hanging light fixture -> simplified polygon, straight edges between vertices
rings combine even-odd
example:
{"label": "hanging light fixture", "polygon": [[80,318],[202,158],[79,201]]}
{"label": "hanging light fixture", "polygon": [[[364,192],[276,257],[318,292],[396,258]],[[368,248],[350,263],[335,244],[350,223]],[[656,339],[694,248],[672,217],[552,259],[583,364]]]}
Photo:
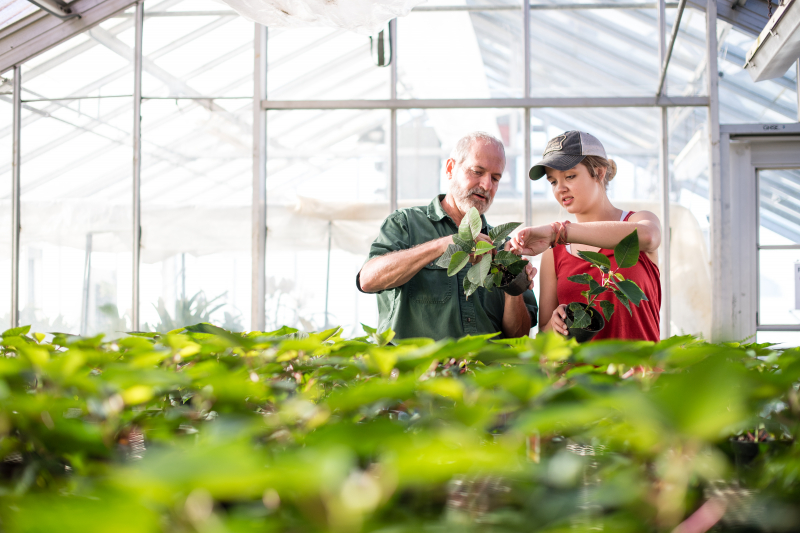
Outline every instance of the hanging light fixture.
{"label": "hanging light fixture", "polygon": [[748,71],[755,82],[772,79],[783,76],[786,72],[800,57],[800,0],[782,0],[780,4],[755,42],[748,53],[744,67]]}
{"label": "hanging light fixture", "polygon": [[366,35],[374,36],[383,30],[390,19],[407,15],[412,8],[426,0],[220,0],[247,19],[269,27],[306,27],[319,26],[340,28]]}

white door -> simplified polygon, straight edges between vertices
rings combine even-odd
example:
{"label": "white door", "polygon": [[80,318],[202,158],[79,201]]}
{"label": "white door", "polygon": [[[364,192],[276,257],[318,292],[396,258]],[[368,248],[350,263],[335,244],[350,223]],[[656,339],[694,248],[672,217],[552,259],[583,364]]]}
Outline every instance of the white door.
{"label": "white door", "polygon": [[[715,340],[740,340],[748,337],[759,342],[777,342],[787,346],[800,346],[800,136],[790,131],[778,135],[762,126],[758,133],[731,133],[722,135],[722,193],[719,208],[723,227],[716,234],[721,241],[714,251],[719,254],[714,271],[721,279],[717,280],[714,301]],[[787,125],[792,129],[798,125]]]}

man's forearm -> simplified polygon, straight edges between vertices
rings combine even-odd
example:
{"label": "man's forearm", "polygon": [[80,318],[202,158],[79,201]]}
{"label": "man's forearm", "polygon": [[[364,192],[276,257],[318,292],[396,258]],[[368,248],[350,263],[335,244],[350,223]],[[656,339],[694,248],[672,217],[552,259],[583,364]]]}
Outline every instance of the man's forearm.
{"label": "man's forearm", "polygon": [[502,322],[502,328],[504,335],[508,338],[515,338],[529,335],[531,327],[531,320],[529,312],[522,295],[518,296],[511,296],[505,293],[505,300],[503,317]]}
{"label": "man's forearm", "polygon": [[361,288],[366,292],[375,292],[400,286],[406,283],[426,265],[441,256],[452,242],[452,236],[432,240],[409,249],[394,252],[374,258],[363,266],[359,277]]}

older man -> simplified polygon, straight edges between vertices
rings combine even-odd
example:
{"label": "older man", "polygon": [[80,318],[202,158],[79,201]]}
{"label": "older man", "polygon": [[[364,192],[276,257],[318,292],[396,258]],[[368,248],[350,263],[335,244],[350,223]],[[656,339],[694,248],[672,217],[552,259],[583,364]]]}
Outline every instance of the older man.
{"label": "older man", "polygon": [[[397,338],[420,337],[441,338],[500,332],[506,337],[526,336],[536,321],[538,305],[531,289],[520,296],[511,296],[496,288],[491,291],[481,288],[467,299],[462,285],[468,269],[464,269],[455,276],[449,278],[445,269],[436,265],[435,261],[445,252],[467,211],[474,206],[482,215],[484,240],[490,242],[487,223],[483,215],[492,204],[505,166],[505,152],[501,142],[487,133],[475,132],[461,139],[446,163],[449,193],[435,197],[429,205],[397,210],[384,221],[379,236],[371,246],[369,257],[356,278],[357,287],[362,292],[377,293],[379,313],[379,332],[391,327]],[[529,279],[533,280],[536,270],[528,264]]]}

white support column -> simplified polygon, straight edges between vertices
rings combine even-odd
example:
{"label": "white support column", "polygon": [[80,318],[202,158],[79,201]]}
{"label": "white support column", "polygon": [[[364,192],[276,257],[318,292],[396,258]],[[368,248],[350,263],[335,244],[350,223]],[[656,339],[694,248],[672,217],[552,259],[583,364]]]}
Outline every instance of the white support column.
{"label": "white support column", "polygon": [[132,288],[132,320],[131,329],[136,332],[140,326],[140,294],[139,279],[141,232],[141,114],[142,92],[142,50],[144,7],[143,0],[139,0],[136,5],[134,28],[135,34],[134,59],[133,132],[133,228],[132,251],[133,271]]}
{"label": "white support column", "polygon": [[799,123],[800,121],[800,58],[796,63],[796,89],[797,111],[797,117]]}
{"label": "white support column", "polygon": [[267,98],[267,28],[255,22],[254,49],[253,137],[253,178],[252,221],[251,318],[251,331],[264,331],[266,324],[265,300],[266,296],[266,240],[267,236],[266,195],[266,111],[262,109],[261,102]]}
{"label": "white support column", "polygon": [[732,290],[725,280],[730,278],[725,271],[726,256],[730,249],[726,242],[728,238],[726,234],[728,225],[724,214],[726,210],[721,171],[721,158],[718,87],[719,83],[718,67],[717,18],[717,0],[707,0],[706,17],[707,51],[707,77],[709,101],[708,112],[709,144],[710,149],[709,160],[710,208],[712,279],[712,342],[728,341],[726,330],[730,325],[725,323],[725,313],[730,311],[732,301],[725,296]]}
{"label": "white support column", "polygon": [[661,338],[667,338],[671,336],[671,240],[670,213],[670,187],[668,107],[660,107],[659,153],[659,168],[661,181],[662,217],[662,259],[664,268],[661,275],[662,285],[661,318]]}
{"label": "white support column", "polygon": [[[390,213],[398,209],[398,136],[397,109],[393,108],[390,111],[390,133],[389,137],[390,147],[390,155],[389,200]],[[397,19],[392,19],[389,24],[390,28],[391,57],[390,70],[390,98],[393,102],[397,100],[397,83],[398,79],[397,62],[398,53],[397,46]]]}
{"label": "white support column", "polygon": [[13,91],[12,160],[11,222],[11,294],[10,327],[19,327],[19,281],[20,247],[20,186],[21,174],[20,170],[21,158],[21,112],[22,108],[21,101],[21,68],[18,64],[14,68]]}
{"label": "white support column", "polygon": [[[670,246],[671,242],[670,217],[670,197],[669,146],[668,107],[660,107],[659,147],[659,172],[661,184],[661,205],[662,241],[661,253],[663,269],[661,273],[662,290],[661,311],[661,338],[668,338],[671,334],[671,289]],[[666,0],[659,0],[658,9],[658,27],[659,31],[658,50],[659,65],[664,66],[667,52],[666,45]]]}
{"label": "white support column", "polygon": [[[523,127],[525,128],[523,139],[524,145],[523,177],[524,211],[524,222],[525,226],[532,226],[532,213],[531,182],[528,176],[528,172],[531,166],[531,111],[530,107],[526,107],[524,111]],[[524,63],[523,67],[524,77],[524,98],[530,97],[531,89],[531,83],[530,60],[531,55],[530,44],[530,17],[529,0],[522,0],[523,10],[523,28],[524,50],[523,59]]]}

